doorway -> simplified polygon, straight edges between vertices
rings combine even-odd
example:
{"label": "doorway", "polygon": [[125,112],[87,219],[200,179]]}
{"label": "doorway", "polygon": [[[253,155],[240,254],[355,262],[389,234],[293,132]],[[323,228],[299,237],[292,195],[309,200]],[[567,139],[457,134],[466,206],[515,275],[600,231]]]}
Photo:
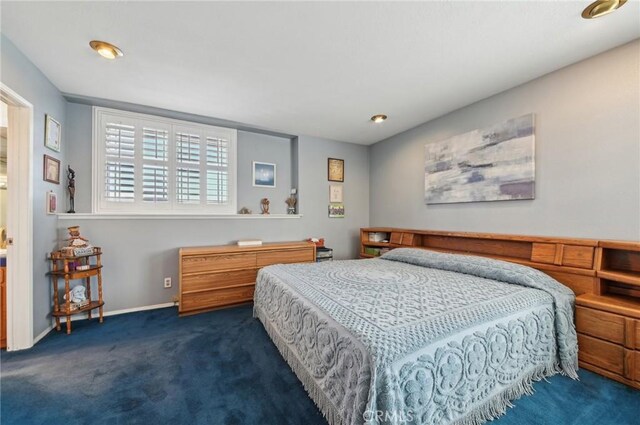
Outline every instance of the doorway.
{"label": "doorway", "polygon": [[7,223],[6,219],[7,205],[7,138],[8,116],[8,106],[4,101],[0,101],[0,348],[7,348],[6,303],[6,254],[7,250],[6,229]]}
{"label": "doorway", "polygon": [[[6,209],[5,251],[0,251],[6,255],[6,296],[2,301],[2,307],[6,307],[6,312],[2,312],[2,317],[6,316],[6,321],[2,319],[2,327],[6,326],[6,348],[11,351],[29,348],[33,345],[33,304],[32,300],[33,284],[33,241],[32,237],[33,225],[33,184],[32,180],[33,158],[33,106],[18,94],[0,82],[0,101],[6,105],[6,173],[4,195],[0,195],[0,210]],[[0,193],[4,190],[0,187]]]}

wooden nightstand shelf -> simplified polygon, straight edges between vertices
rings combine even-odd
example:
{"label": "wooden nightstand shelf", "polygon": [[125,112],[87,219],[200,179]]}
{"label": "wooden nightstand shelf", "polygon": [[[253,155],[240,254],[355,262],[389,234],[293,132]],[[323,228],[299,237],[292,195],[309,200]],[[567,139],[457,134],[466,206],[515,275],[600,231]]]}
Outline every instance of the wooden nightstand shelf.
{"label": "wooden nightstand shelf", "polygon": [[593,294],[583,294],[576,298],[576,325],[578,333],[580,366],[636,388],[640,389],[640,244],[609,241],[600,241],[595,256],[597,278]]}
{"label": "wooden nightstand shelf", "polygon": [[[52,314],[55,318],[56,324],[56,330],[61,331],[60,317],[66,317],[66,333],[71,334],[71,316],[77,314],[86,312],[90,320],[92,317],[92,310],[99,309],[99,322],[103,323],[103,308],[104,304],[102,286],[102,278],[101,249],[95,246],[92,254],[70,257],[64,256],[58,251],[51,253],[52,270],[49,273],[52,279],[53,291],[53,310]],[[82,280],[81,285],[84,285],[89,304],[73,309],[72,308],[69,294],[72,289],[70,283],[73,280]],[[64,279],[66,302],[60,303],[58,283],[58,279]],[[96,276],[97,280],[98,299],[91,299],[91,278]],[[75,270],[73,265],[89,266],[89,268],[82,270]],[[91,257],[95,257],[95,261],[92,265]]]}

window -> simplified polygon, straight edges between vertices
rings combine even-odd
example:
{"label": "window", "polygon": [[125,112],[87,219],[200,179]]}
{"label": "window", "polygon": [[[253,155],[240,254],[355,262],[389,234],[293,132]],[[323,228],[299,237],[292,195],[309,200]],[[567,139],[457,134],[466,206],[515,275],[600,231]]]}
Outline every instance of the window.
{"label": "window", "polygon": [[95,107],[93,120],[94,132],[93,151],[94,213],[115,212],[138,213],[150,212],[179,213],[208,213],[231,214],[236,213],[236,148],[237,130],[210,126],[146,115]]}

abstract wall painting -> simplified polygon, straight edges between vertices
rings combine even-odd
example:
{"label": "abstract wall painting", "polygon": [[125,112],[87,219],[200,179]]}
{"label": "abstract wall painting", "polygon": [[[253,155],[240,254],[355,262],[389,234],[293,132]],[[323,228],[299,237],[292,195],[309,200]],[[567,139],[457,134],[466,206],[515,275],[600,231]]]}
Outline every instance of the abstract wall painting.
{"label": "abstract wall painting", "polygon": [[534,114],[527,114],[480,130],[476,130],[441,141],[425,144],[425,204],[435,204],[534,199],[535,195],[535,159]]}

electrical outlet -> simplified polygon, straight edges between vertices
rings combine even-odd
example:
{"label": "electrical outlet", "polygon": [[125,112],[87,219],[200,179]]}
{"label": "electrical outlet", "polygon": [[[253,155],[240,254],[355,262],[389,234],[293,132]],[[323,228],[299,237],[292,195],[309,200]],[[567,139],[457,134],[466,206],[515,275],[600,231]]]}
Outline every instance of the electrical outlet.
{"label": "electrical outlet", "polygon": [[171,288],[172,286],[172,281],[171,277],[165,277],[164,280],[164,288]]}

